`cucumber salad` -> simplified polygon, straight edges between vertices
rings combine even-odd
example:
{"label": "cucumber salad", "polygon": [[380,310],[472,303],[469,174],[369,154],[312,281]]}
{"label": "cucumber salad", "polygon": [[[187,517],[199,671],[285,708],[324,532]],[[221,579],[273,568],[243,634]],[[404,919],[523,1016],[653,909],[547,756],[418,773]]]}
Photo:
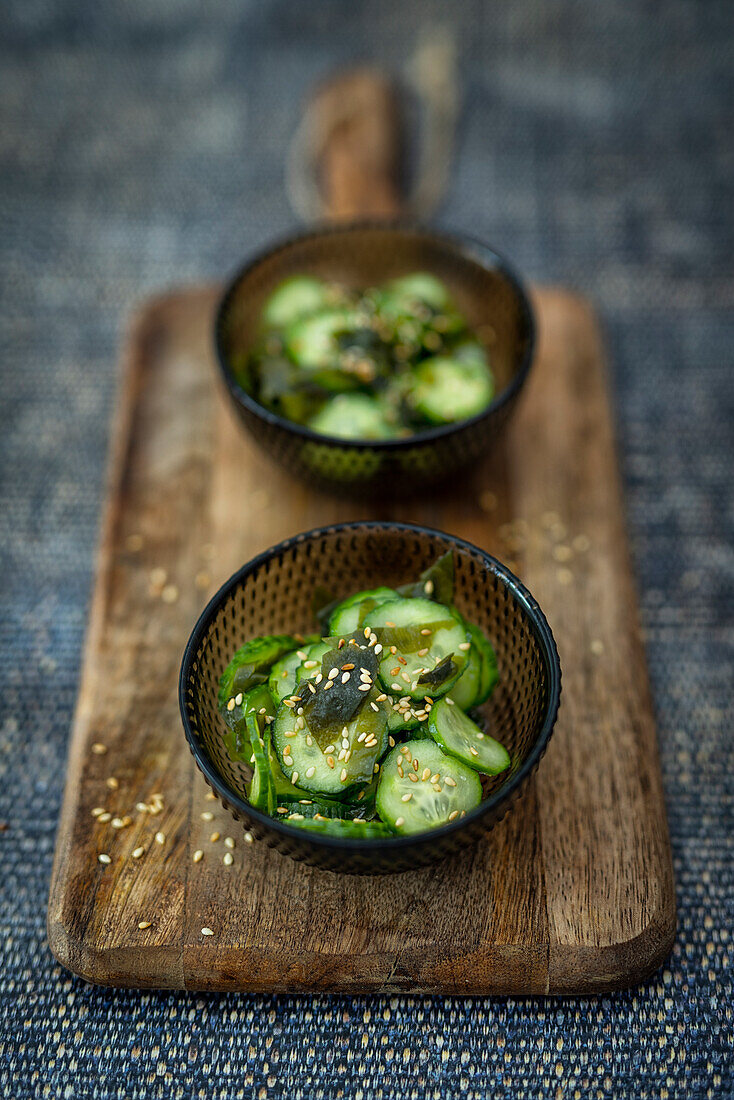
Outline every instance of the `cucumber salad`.
{"label": "cucumber salad", "polygon": [[453,557],[448,552],[414,582],[397,589],[376,587],[318,609],[321,634],[260,636],[243,644],[221,676],[218,701],[227,729],[223,735],[229,758],[250,763],[253,774],[244,793],[254,808],[307,830],[351,838],[374,838],[421,833],[457,820],[479,805],[483,797],[482,776],[496,776],[510,767],[510,755],[469,712],[489,698],[499,679],[492,643],[453,606]]}
{"label": "cucumber salad", "polygon": [[416,272],[359,293],[305,274],[287,278],[269,295],[261,314],[261,337],[253,353],[244,352],[233,342],[228,355],[239,384],[261,404],[292,422],[307,426],[318,434],[365,441],[399,439],[474,416],[490,405],[495,387],[486,351],[456,307],[445,285],[431,273]]}

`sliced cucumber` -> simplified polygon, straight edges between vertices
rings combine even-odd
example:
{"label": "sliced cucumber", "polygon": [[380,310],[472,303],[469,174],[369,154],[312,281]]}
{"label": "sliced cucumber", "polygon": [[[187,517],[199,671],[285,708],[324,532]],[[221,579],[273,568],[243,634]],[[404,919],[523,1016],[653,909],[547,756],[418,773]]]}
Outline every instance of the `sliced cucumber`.
{"label": "sliced cucumber", "polygon": [[337,819],[367,818],[366,807],[345,800],[341,801],[321,796],[317,797],[308,793],[303,793],[298,800],[288,800],[276,807],[275,816],[282,820],[288,821],[290,815],[308,819],[316,818]]}
{"label": "sliced cucumber", "polygon": [[479,341],[471,338],[465,338],[460,340],[451,347],[451,358],[462,361],[467,361],[478,362],[489,370],[489,361],[486,349]]}
{"label": "sliced cucumber", "polygon": [[331,645],[327,642],[321,640],[300,651],[306,655],[296,673],[296,680],[298,684],[305,680],[313,680],[321,673],[321,663],[324,655],[331,649]]}
{"label": "sliced cucumber", "polygon": [[422,303],[437,311],[449,308],[451,304],[450,294],[444,283],[435,276],[427,272],[416,272],[395,279],[386,284],[383,291],[401,312],[411,312],[416,303]]}
{"label": "sliced cucumber", "polygon": [[457,360],[442,355],[424,360],[414,368],[406,400],[408,406],[431,423],[438,424],[451,423],[471,417],[481,412],[490,404],[494,391],[492,375],[483,364],[474,360]]}
{"label": "sliced cucumber", "polygon": [[383,646],[379,674],[387,692],[416,699],[437,698],[447,693],[456,681],[464,667],[469,646],[464,625],[448,608],[429,599],[413,598],[401,598],[382,604],[365,617],[364,625],[373,629],[378,635]]}
{"label": "sliced cucumber", "polygon": [[[272,731],[273,746],[284,774],[295,785],[315,794],[343,796],[357,785],[369,782],[375,773],[375,767],[387,745],[387,711],[383,704],[376,704],[377,711],[370,705],[374,700],[374,690],[366,695],[365,703],[351,721],[331,727],[309,726],[307,692],[305,688],[292,707],[287,699],[280,705]],[[321,694],[324,689],[320,687],[316,694]]]}
{"label": "sliced cucumber", "polygon": [[288,823],[310,831],[326,835],[351,839],[374,839],[387,838],[392,835],[390,829],[380,822],[372,821],[329,819],[323,819],[318,818],[299,820],[290,818]]}
{"label": "sliced cucumber", "polygon": [[508,752],[500,743],[484,732],[456,704],[452,705],[450,700],[441,699],[432,710],[428,723],[428,731],[436,742],[449,754],[475,770],[484,774],[493,775],[499,774],[507,769],[511,762]]}
{"label": "sliced cucumber", "polygon": [[329,285],[314,277],[305,275],[294,275],[280,283],[268,298],[264,306],[262,315],[264,324],[270,328],[285,328],[305,315],[323,309],[333,301],[334,291]]}
{"label": "sliced cucumber", "polygon": [[342,353],[342,337],[358,328],[361,320],[355,310],[348,308],[337,308],[323,310],[297,321],[286,330],[286,348],[293,361],[305,370],[312,371],[339,370]]}
{"label": "sliced cucumber", "polygon": [[297,646],[297,640],[291,635],[257,636],[238,649],[220,679],[218,702],[225,718],[232,713],[232,708],[227,709],[229,702],[239,694],[247,691],[258,684],[267,681],[270,669],[275,662],[286,653]]}
{"label": "sliced cucumber", "polygon": [[478,805],[482,798],[482,787],[477,773],[457,760],[448,756],[432,740],[412,740],[403,745],[397,745],[391,752],[383,765],[376,801],[379,817],[398,833],[407,834],[421,833],[457,820]]}
{"label": "sliced cucumber", "polygon": [[394,589],[382,586],[372,589],[363,591],[355,594],[342,601],[334,610],[329,621],[329,632],[331,636],[342,637],[350,635],[361,626],[366,615],[384,602],[398,598],[398,594]]}
{"label": "sliced cucumber", "polygon": [[[309,659],[308,652],[311,648],[319,643],[318,636],[312,635],[303,639],[300,646],[284,656],[272,668],[269,679],[269,688],[276,703],[280,703],[282,699],[292,694],[296,687],[297,681],[297,672],[304,661]],[[315,659],[320,660],[320,656]]]}
{"label": "sliced cucumber", "polygon": [[464,711],[477,704],[480,693],[482,667],[481,659],[476,649],[473,645],[469,651],[466,667],[455,684],[446,696]]}
{"label": "sliced cucumber", "polygon": [[250,802],[255,808],[272,815],[275,807],[275,790],[269,764],[270,731],[268,727],[261,736],[259,726],[254,715],[249,715],[246,722],[252,752],[251,759],[253,774],[247,794]]}
{"label": "sliced cucumber", "polygon": [[308,425],[312,430],[321,434],[352,440],[380,440],[394,437],[395,431],[386,418],[386,411],[379,399],[366,394],[352,393],[341,393],[328,400],[310,420]]}
{"label": "sliced cucumber", "polygon": [[[416,598],[422,598],[426,597],[440,604],[451,605],[453,600],[454,592],[454,563],[452,551],[447,551],[425,570],[421,574],[418,580],[399,587],[398,592],[401,596]],[[456,609],[451,607],[452,613],[458,615]]]}

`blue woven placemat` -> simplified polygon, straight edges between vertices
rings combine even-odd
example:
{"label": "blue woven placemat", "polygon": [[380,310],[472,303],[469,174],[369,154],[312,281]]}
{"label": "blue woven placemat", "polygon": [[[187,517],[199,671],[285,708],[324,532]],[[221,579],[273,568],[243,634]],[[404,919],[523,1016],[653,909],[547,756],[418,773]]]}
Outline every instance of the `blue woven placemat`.
{"label": "blue woven placemat", "polygon": [[[734,582],[732,463],[734,304],[732,7],[729,1],[589,4],[570,0],[509,0],[505,3],[372,0],[212,0],[207,6],[168,0],[111,5],[71,0],[6,0],[0,11],[1,418],[0,431],[0,822],[0,933],[2,937],[0,1093],[4,1097],[346,1097],[729,1097],[734,1092],[731,933],[734,927],[732,689]],[[249,251],[292,226],[282,183],[283,152],[308,86],[332,66],[371,54],[398,70],[419,27],[433,20],[457,24],[467,100],[444,224],[479,235],[510,255],[532,279],[568,283],[593,297],[610,335],[624,475],[658,719],[677,879],[680,931],[667,967],[639,990],[591,1000],[542,1001],[385,998],[263,998],[139,994],[90,988],[56,967],[44,941],[46,896],[88,601],[119,337],[132,304],[151,290],[226,273]]]}

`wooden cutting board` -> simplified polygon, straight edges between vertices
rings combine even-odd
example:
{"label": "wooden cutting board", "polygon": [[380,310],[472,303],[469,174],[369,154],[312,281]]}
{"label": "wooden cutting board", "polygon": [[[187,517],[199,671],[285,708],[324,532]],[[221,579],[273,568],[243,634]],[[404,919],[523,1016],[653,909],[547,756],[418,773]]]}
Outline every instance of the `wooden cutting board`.
{"label": "wooden cutting board", "polygon": [[[136,321],[125,354],[97,576],[54,866],[48,920],[49,945],[62,964],[91,981],[126,986],[249,991],[483,993],[589,993],[635,984],[662,963],[676,930],[673,878],[652,713],[626,536],[601,347],[594,316],[585,302],[558,289],[537,291],[540,348],[528,388],[500,452],[453,492],[386,509],[317,496],[276,467],[244,436],[217,381],[211,351],[212,288],[180,292],[148,303]],[[285,537],[317,525],[363,518],[397,518],[436,526],[465,537],[511,563],[539,600],[553,628],[562,658],[564,687],[560,717],[548,752],[526,796],[481,846],[432,869],[381,878],[341,876],[296,864],[246,837],[207,791],[187,749],[178,715],[176,684],[182,650],[194,621],[210,595],[245,560]],[[112,820],[92,816],[96,807],[113,815]]]}

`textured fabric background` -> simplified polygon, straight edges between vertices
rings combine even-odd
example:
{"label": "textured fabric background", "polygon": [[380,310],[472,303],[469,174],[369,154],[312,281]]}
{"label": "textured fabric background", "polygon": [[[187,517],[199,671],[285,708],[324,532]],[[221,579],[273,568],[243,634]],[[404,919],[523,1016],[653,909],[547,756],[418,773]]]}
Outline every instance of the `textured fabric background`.
{"label": "textured fabric background", "polygon": [[[732,432],[734,82],[731,2],[651,2],[396,0],[131,0],[125,3],[7,0],[1,6],[0,210],[2,427],[0,433],[0,771],[0,933],[1,941],[0,1093],[5,1097],[441,1097],[727,1097],[733,1094],[731,933],[734,926],[732,692],[734,586]],[[294,224],[283,189],[282,162],[302,94],[323,71],[350,58],[376,54],[398,71],[422,23],[451,18],[460,32],[466,103],[451,191],[440,217],[445,225],[474,232],[508,253],[530,278],[570,283],[596,300],[610,337],[628,508],[648,638],[677,878],[680,930],[670,963],[643,988],[593,1000],[539,1001],[390,998],[307,999],[142,995],[91,988],[56,967],[45,944],[45,906],[89,593],[119,339],[131,306],[151,291],[228,272],[247,252]]]}

